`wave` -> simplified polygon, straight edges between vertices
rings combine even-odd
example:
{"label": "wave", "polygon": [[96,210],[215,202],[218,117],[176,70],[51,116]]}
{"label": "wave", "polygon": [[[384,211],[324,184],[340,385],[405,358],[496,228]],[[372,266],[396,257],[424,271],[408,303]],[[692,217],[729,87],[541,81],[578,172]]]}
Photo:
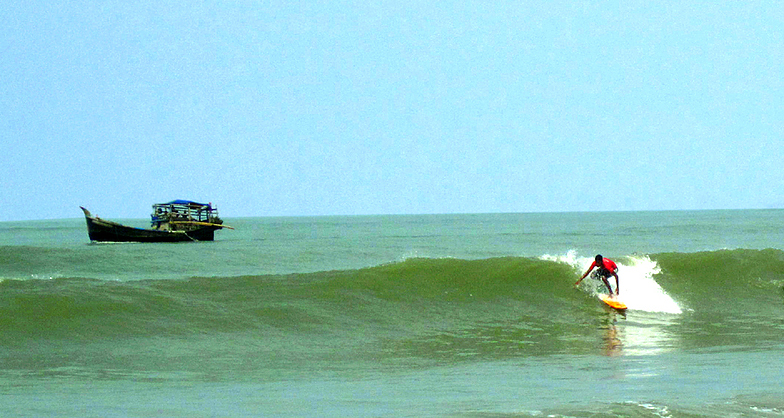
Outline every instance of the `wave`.
{"label": "wave", "polygon": [[[7,279],[0,283],[0,331],[21,336],[100,338],[121,335],[174,335],[191,333],[260,330],[309,331],[343,329],[359,326],[379,326],[388,329],[405,328],[414,323],[454,330],[506,319],[528,317],[533,327],[542,327],[537,321],[553,322],[545,313],[558,310],[566,317],[578,317],[587,309],[604,309],[592,297],[603,289],[600,283],[586,279],[578,292],[572,285],[592,260],[570,253],[560,256],[543,256],[539,258],[506,257],[475,260],[415,258],[364,269],[301,274],[114,281],[74,277]],[[734,309],[774,315],[780,306],[784,281],[784,252],[777,250],[731,250],[691,254],[673,253],[617,257],[622,297],[632,311],[673,314],[710,309]]]}
{"label": "wave", "polygon": [[695,405],[659,404],[648,402],[636,402],[630,401],[590,405],[583,407],[565,406],[560,408],[544,411],[537,411],[536,416],[559,417],[593,416],[622,417],[626,416],[659,418],[664,417],[677,417],[681,416],[698,417],[745,416],[773,417],[782,415],[784,411],[784,403],[777,394],[753,394],[755,395],[740,396],[721,402],[710,403],[706,402]]}

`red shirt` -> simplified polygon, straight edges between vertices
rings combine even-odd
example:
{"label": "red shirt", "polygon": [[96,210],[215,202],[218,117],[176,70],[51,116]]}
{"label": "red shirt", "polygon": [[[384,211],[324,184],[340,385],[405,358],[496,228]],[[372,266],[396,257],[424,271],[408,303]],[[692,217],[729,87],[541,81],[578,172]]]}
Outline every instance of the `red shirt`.
{"label": "red shirt", "polygon": [[[603,258],[602,261],[603,266],[599,266],[611,272],[615,272],[618,268],[615,262],[607,258]],[[591,270],[592,269],[597,266],[596,261],[594,261],[591,266]]]}

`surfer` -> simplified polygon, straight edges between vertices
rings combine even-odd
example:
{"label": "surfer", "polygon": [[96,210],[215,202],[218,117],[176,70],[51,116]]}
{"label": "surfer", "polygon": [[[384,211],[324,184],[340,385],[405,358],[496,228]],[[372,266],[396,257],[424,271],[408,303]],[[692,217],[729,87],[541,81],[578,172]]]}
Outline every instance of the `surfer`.
{"label": "surfer", "polygon": [[615,294],[619,295],[619,279],[617,273],[618,268],[615,262],[607,258],[604,258],[600,255],[596,255],[594,261],[588,269],[575,284],[575,286],[579,285],[582,280],[596,267],[598,267],[597,273],[608,289],[610,296],[612,296],[613,292],[610,284],[608,280],[609,276],[615,276],[616,288]]}

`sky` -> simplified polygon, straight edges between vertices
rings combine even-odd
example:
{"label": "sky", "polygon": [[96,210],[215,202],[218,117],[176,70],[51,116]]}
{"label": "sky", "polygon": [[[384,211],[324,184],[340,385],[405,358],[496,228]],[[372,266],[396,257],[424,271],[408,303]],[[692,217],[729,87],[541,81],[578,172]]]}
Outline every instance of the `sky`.
{"label": "sky", "polygon": [[0,181],[1,221],[79,218],[81,205],[104,218],[146,218],[153,204],[182,198],[215,204],[223,217],[462,213],[678,210],[784,208],[784,3],[769,1],[405,1],[83,1],[33,0],[0,4]]}

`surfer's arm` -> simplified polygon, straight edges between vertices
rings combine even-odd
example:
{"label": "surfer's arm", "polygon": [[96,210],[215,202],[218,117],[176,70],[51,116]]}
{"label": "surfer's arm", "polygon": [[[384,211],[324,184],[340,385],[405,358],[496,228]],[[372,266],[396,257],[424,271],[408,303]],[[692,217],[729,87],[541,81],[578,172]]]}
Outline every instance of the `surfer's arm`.
{"label": "surfer's arm", "polygon": [[593,263],[584,274],[578,280],[575,284],[575,286],[579,285],[582,280],[591,272],[594,267]]}

